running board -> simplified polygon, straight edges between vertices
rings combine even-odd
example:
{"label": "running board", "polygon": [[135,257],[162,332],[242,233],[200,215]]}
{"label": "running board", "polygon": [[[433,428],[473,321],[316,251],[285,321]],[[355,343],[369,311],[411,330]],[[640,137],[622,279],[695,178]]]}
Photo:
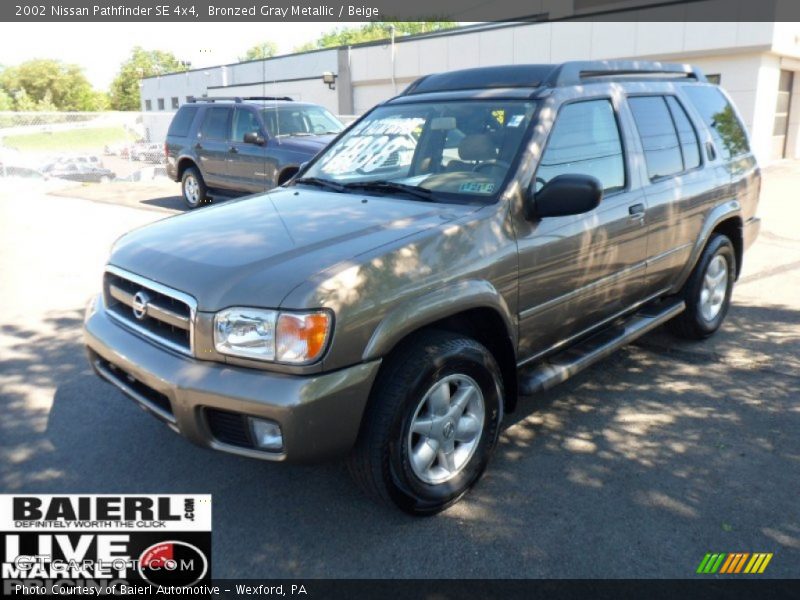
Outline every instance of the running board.
{"label": "running board", "polygon": [[519,378],[519,396],[530,396],[548,389],[565,381],[579,372],[676,316],[685,310],[684,300],[674,300],[646,306],[623,321],[605,329],[520,373]]}

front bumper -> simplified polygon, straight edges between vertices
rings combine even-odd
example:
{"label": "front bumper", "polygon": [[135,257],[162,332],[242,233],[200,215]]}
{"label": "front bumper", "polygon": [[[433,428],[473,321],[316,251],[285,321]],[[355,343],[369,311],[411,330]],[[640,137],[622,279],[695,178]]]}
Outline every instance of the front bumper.
{"label": "front bumper", "polygon": [[[142,407],[192,442],[201,446],[244,456],[277,461],[312,462],[344,456],[355,443],[366,402],[380,364],[380,360],[361,364],[337,371],[307,376],[286,375],[192,359],[158,346],[123,327],[105,313],[102,301],[98,300],[94,312],[90,312],[84,324],[84,338],[90,361],[97,374],[117,387]],[[279,452],[268,452],[246,444],[244,437],[231,444],[229,436],[222,436],[212,420],[221,411],[242,419],[244,415],[269,419],[280,424],[283,435],[283,449]]]}

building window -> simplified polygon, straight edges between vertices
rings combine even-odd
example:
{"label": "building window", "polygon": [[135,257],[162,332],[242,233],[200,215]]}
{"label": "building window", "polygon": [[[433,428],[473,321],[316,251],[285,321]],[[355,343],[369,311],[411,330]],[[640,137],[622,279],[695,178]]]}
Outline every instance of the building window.
{"label": "building window", "polygon": [[172,109],[178,109],[179,107],[179,98],[177,97],[172,97],[171,101]]}
{"label": "building window", "polygon": [[145,101],[145,110],[148,111],[152,111],[152,103],[149,99]]}
{"label": "building window", "polygon": [[708,82],[716,85],[720,85],[721,81],[721,74],[717,73],[713,74],[707,74],[706,77]]}
{"label": "building window", "polygon": [[192,102],[193,96],[186,96],[186,102],[188,103]]}
{"label": "building window", "polygon": [[157,99],[158,110],[161,111],[165,110],[165,102],[163,98],[158,98],[160,99]]}

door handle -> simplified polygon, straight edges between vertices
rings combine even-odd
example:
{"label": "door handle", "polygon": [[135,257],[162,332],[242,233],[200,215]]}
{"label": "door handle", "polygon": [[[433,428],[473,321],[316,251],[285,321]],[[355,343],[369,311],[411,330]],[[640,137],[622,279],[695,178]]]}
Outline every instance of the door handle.
{"label": "door handle", "polygon": [[236,154],[239,152],[237,148],[234,146],[233,146],[229,148],[229,152],[235,154]]}
{"label": "door handle", "polygon": [[632,219],[640,219],[644,218],[645,212],[645,205],[642,203],[638,203],[633,205],[629,206],[629,214]]}

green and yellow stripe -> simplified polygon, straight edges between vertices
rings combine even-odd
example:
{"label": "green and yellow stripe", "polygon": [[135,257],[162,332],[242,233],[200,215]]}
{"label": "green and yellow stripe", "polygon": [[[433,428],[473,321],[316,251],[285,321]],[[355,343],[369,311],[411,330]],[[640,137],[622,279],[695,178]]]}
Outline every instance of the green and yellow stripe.
{"label": "green and yellow stripe", "polygon": [[773,557],[773,553],[707,553],[697,568],[696,573],[701,574],[737,574],[741,573],[748,574],[760,574],[764,572],[767,566]]}

